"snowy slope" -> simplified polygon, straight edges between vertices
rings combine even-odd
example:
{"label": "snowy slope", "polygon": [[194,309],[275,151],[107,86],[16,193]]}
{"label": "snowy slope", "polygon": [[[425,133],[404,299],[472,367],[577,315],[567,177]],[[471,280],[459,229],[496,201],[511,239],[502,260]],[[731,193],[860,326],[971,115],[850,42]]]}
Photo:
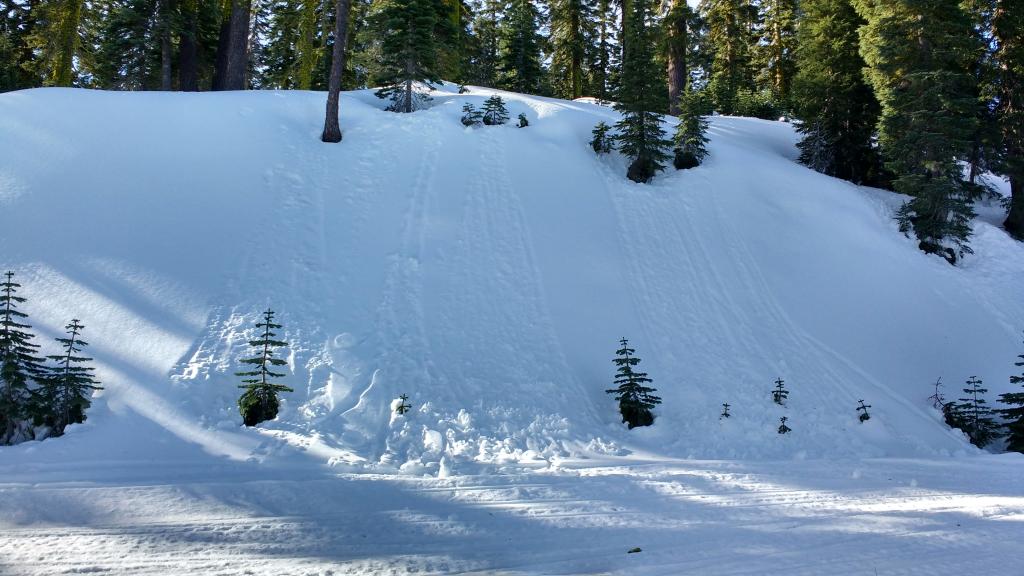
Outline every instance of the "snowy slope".
{"label": "snowy slope", "polygon": [[[713,118],[709,161],[697,170],[663,173],[649,186],[626,181],[622,157],[597,158],[586,145],[595,122],[616,119],[609,107],[503,93],[513,117],[524,111],[532,125],[466,129],[458,122],[463,102],[479,103],[493,92],[479,88],[460,96],[450,87],[436,94],[433,108],[410,115],[385,114],[371,92],[346,93],[342,99],[343,144],[320,144],[322,93],[125,94],[50,89],[0,94],[0,265],[18,271],[33,323],[48,341],[72,315],[82,319],[105,385],[88,423],[61,440],[0,449],[8,462],[91,460],[99,451],[126,461],[201,461],[209,455],[277,464],[328,462],[343,469],[437,473],[470,472],[508,465],[545,466],[559,458],[636,454],[747,459],[950,455],[975,451],[928,407],[929,383],[941,375],[951,396],[968,376],[982,377],[994,395],[1007,390],[1024,323],[1024,249],[988,222],[976,224],[975,255],[958,268],[921,253],[893,228],[897,196],[824,177],[794,163],[796,136],[789,124],[741,118]],[[294,387],[278,420],[256,431],[239,428],[234,374],[259,311],[269,306],[280,312],[291,347],[289,384]],[[617,339],[628,335],[665,402],[654,428],[628,432],[619,424],[608,388]],[[389,404],[400,393],[408,393],[416,411],[406,419],[391,419]],[[769,390],[778,376],[793,390],[787,409],[771,404]],[[861,397],[873,406],[871,422],[859,425],[853,408]],[[784,438],[774,432],[783,414],[795,432]],[[723,401],[733,405],[733,419],[717,419]]]}

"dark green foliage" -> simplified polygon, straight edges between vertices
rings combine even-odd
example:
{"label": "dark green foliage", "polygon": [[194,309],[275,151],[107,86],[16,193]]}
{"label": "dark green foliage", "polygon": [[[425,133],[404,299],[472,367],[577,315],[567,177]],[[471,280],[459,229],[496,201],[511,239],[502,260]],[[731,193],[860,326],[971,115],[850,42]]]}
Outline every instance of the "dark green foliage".
{"label": "dark green foliage", "polygon": [[706,143],[710,140],[705,136],[708,126],[708,122],[697,110],[698,106],[694,94],[688,90],[680,100],[680,110],[679,123],[673,140],[674,144],[674,154],[673,163],[676,169],[688,169],[700,165],[707,156]]}
{"label": "dark green foliage", "polygon": [[654,37],[649,25],[650,15],[650,0],[631,0],[632,12],[626,23],[624,37],[628,42],[629,49],[622,64],[621,84],[615,109],[622,114],[622,118],[616,125],[617,132],[613,138],[620,152],[632,160],[627,173],[628,179],[643,183],[649,182],[658,171],[662,170],[669,157],[666,151],[670,144],[661,125],[661,115],[654,111],[664,107],[664,89],[660,81],[662,74],[654,60]]}
{"label": "dark green foliage", "polygon": [[56,339],[61,345],[63,353],[46,356],[57,364],[50,369],[37,393],[37,405],[34,416],[36,425],[43,424],[51,428],[50,436],[61,436],[69,424],[85,422],[86,416],[85,412],[91,405],[91,396],[93,391],[102,389],[93,374],[94,368],[87,365],[93,359],[79,355],[84,347],[89,344],[79,337],[84,327],[76,318],[65,326],[68,336]]}
{"label": "dark green foliage", "polygon": [[993,58],[996,72],[994,84],[998,104],[995,109],[995,120],[998,130],[998,170],[1009,178],[1011,186],[1009,213],[1004,226],[1010,234],[1020,240],[1024,240],[1024,9],[1018,0],[995,0],[995,8],[992,20],[992,34],[996,49]]}
{"label": "dark green foliage", "polygon": [[609,153],[613,150],[612,139],[608,133],[611,127],[603,121],[596,125],[592,132],[593,137],[590,142],[592,149],[598,154],[604,154]]}
{"label": "dark green foliage", "polygon": [[972,376],[966,382],[969,387],[962,389],[968,396],[960,398],[960,402],[947,410],[947,424],[951,421],[969,437],[972,444],[982,448],[1001,436],[998,430],[999,426],[994,420],[992,410],[987,407],[985,399],[982,397],[988,390],[982,387],[982,381]]}
{"label": "dark green foliage", "polygon": [[872,405],[865,405],[864,400],[859,400],[859,405],[856,409],[857,412],[860,412],[859,417],[859,421],[863,423],[871,418],[870,417],[868,410]]}
{"label": "dark green foliage", "polygon": [[494,95],[486,100],[485,100],[482,112],[482,120],[484,125],[499,125],[504,124],[508,121],[509,117],[508,111],[502,98],[498,95]]}
{"label": "dark green foliage", "polygon": [[729,412],[730,404],[726,403],[722,403],[723,411],[720,415],[720,418],[727,418],[731,417],[731,416]]}
{"label": "dark green foliage", "polygon": [[289,345],[285,341],[277,340],[275,330],[283,327],[273,322],[275,313],[269,309],[263,313],[263,322],[257,322],[256,329],[262,329],[260,339],[249,341],[249,345],[257,349],[258,355],[250,358],[242,359],[241,363],[254,366],[253,370],[237,372],[236,375],[245,377],[239,387],[246,390],[238,400],[239,411],[246,426],[254,426],[262,422],[276,418],[279,406],[279,400],[277,396],[278,392],[293,392],[292,388],[272,381],[271,379],[285,377],[284,373],[274,372],[272,368],[288,364],[285,360],[274,357],[274,349]]}
{"label": "dark green foliage", "polygon": [[796,72],[795,54],[797,47],[797,22],[798,4],[797,0],[761,0],[760,5],[762,17],[761,40],[756,50],[755,58],[758,71],[756,79],[761,90],[767,91],[775,108],[788,109],[792,83]]}
{"label": "dark green foliage", "polygon": [[594,0],[550,0],[550,36],[549,40],[551,60],[550,72],[551,84],[555,96],[566,99],[574,99],[583,96],[588,83],[587,67],[588,61],[588,52],[595,41]]}
{"label": "dark green foliage", "polygon": [[399,397],[400,402],[395,408],[395,412],[400,415],[404,415],[411,409],[411,405],[407,403],[408,397],[406,394],[401,394]]}
{"label": "dark green foliage", "polygon": [[480,4],[473,21],[473,30],[471,54],[468,66],[468,77],[470,83],[487,87],[496,87],[500,48],[501,43],[499,25],[502,14],[503,0],[483,0]]}
{"label": "dark green foliage", "polygon": [[527,118],[524,113],[520,113],[518,116],[518,126],[519,128],[523,128],[529,126],[529,122]]}
{"label": "dark green foliage", "polygon": [[772,93],[766,90],[757,91],[745,89],[741,89],[736,92],[732,115],[751,117],[769,120],[777,120],[780,116],[782,112],[775,101]]}
{"label": "dark green foliage", "polygon": [[376,80],[382,87],[375,93],[378,97],[391,100],[390,110],[400,112],[411,112],[426,105],[430,98],[421,88],[430,87],[440,82],[441,62],[440,43],[452,34],[451,21],[448,17],[444,0],[383,0],[376,4],[371,17],[374,33],[378,36],[380,44],[380,69]]}
{"label": "dark green foliage", "polygon": [[541,63],[541,50],[543,39],[539,33],[540,14],[533,0],[511,0],[500,24],[500,44],[498,74],[498,84],[504,89],[520,93],[533,94],[541,93],[544,73]]}
{"label": "dark green foliage", "polygon": [[654,417],[651,411],[655,406],[661,403],[661,399],[652,394],[656,389],[645,385],[653,381],[646,373],[634,371],[633,367],[640,363],[640,359],[634,356],[635,350],[629,347],[627,339],[623,337],[620,341],[621,346],[616,353],[618,357],[613,360],[617,367],[617,374],[614,381],[616,388],[606,390],[606,393],[614,394],[619,406],[623,420],[631,429],[638,426],[648,426],[653,423]]}
{"label": "dark green foliage", "polygon": [[39,346],[30,341],[35,337],[29,331],[31,326],[23,322],[28,316],[16,308],[27,300],[15,294],[21,285],[13,281],[14,272],[9,271],[4,274],[4,279],[0,284],[0,444],[7,444],[16,441],[22,422],[27,419],[30,400],[30,381],[42,379],[46,372],[42,365],[43,359],[36,355]]}
{"label": "dark green foliage", "polygon": [[0,0],[0,92],[37,87],[41,85],[41,77],[33,71],[33,59],[35,55],[30,45],[30,41],[39,22],[38,13],[41,0]]}
{"label": "dark green foliage", "polygon": [[724,114],[735,114],[738,96],[741,90],[754,90],[753,52],[757,42],[756,26],[758,19],[757,8],[751,0],[702,0],[700,10],[707,27],[706,45],[712,53],[710,67],[709,89],[713,95],[717,109]]}
{"label": "dark green foliage", "polygon": [[474,126],[482,123],[483,113],[475,108],[472,104],[467,103],[462,107],[463,115],[461,118],[461,123],[466,126]]}
{"label": "dark green foliage", "polygon": [[778,428],[778,434],[785,434],[793,430],[787,426],[786,423],[789,418],[784,416],[780,418],[780,425]]}
{"label": "dark green foliage", "polygon": [[[1024,392],[1017,392],[1013,393],[1004,393],[999,396],[999,402],[1009,407],[996,410],[1001,416],[1010,421],[1005,426],[1008,438],[1007,445],[1008,450],[1019,452],[1024,452]],[[1020,375],[1011,375],[1010,380],[1011,384],[1019,384],[1024,386],[1024,372]],[[1024,367],[1024,354],[1020,354],[1018,362],[1014,362],[1016,367]]]}
{"label": "dark green foliage", "polygon": [[978,105],[976,84],[971,72],[981,47],[971,21],[957,2],[943,0],[857,0],[857,9],[868,23],[861,29],[860,51],[867,65],[867,75],[881,104],[882,113],[879,128],[879,142],[888,167],[895,175],[892,185],[896,191],[913,197],[899,212],[898,219],[901,231],[915,234],[923,251],[940,254],[952,263],[971,251],[968,240],[974,215],[960,162],[968,160],[974,142]]}
{"label": "dark green foliage", "polygon": [[803,15],[799,29],[796,56],[798,67],[791,99],[794,112],[803,121],[797,126],[802,138],[798,145],[800,152],[800,162],[819,172],[860,184],[877,183],[881,162],[873,140],[880,112],[878,101],[863,76],[864,61],[860,54],[858,29],[866,23],[854,10],[851,0],[804,0],[801,6]]}
{"label": "dark green foliage", "polygon": [[775,381],[775,388],[772,392],[773,402],[780,405],[785,405],[786,400],[788,399],[789,391],[785,389],[785,382],[780,378]]}

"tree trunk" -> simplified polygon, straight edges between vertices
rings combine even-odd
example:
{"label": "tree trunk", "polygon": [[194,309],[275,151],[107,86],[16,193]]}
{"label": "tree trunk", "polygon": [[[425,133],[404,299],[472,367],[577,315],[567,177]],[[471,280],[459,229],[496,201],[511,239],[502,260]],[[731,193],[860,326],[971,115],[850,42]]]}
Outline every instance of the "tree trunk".
{"label": "tree trunk", "polygon": [[349,15],[351,0],[337,0],[336,13],[336,19],[329,86],[326,110],[325,124],[321,139],[324,142],[336,143],[342,141],[342,132],[339,125],[339,100],[343,73],[345,68],[345,50],[347,42]]}
{"label": "tree trunk", "polygon": [[1018,176],[1010,176],[1011,192],[1011,202],[1008,217],[1004,223],[1004,227],[1010,235],[1020,240],[1024,240],[1024,179]]}
{"label": "tree trunk", "polygon": [[232,0],[224,0],[221,12],[221,22],[215,58],[215,66],[212,84],[212,90],[217,91],[225,89],[228,62],[229,58],[232,6]]}
{"label": "tree trunk", "polygon": [[172,66],[173,50],[171,38],[172,29],[171,22],[171,17],[173,9],[173,0],[162,0],[160,5],[161,15],[160,34],[161,56],[161,91],[172,91]]}
{"label": "tree trunk", "polygon": [[198,91],[198,66],[197,25],[198,21],[197,14],[197,0],[186,0],[184,11],[184,30],[179,39],[179,90],[184,91]]}
{"label": "tree trunk", "polygon": [[684,0],[674,0],[674,4],[669,14],[670,21],[666,22],[669,34],[668,41],[667,65],[669,108],[669,115],[678,116],[680,112],[679,102],[686,88],[687,76],[687,70],[686,53],[688,40],[687,35],[687,7]]}
{"label": "tree trunk", "polygon": [[231,13],[228,58],[223,90],[244,90],[246,86],[246,77],[248,65],[249,32],[251,12],[251,0],[233,0]]}

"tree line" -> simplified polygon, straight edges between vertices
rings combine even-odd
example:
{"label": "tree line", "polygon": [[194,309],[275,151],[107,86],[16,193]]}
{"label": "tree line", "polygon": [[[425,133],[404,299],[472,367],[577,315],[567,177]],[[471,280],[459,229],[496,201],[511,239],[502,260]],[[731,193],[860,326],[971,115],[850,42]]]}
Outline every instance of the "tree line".
{"label": "tree line", "polygon": [[615,101],[630,121],[619,130],[634,135],[618,148],[632,160],[630,178],[646,182],[670,156],[658,115],[685,113],[688,101],[693,114],[719,113],[774,118],[784,114],[799,119],[801,161],[815,170],[854,182],[890,188],[911,197],[896,218],[901,230],[916,237],[921,249],[955,262],[969,252],[974,201],[991,193],[981,175],[991,170],[1009,177],[1011,192],[1004,228],[1018,239],[1024,236],[1024,9],[1014,0],[702,0],[695,10],[684,0],[223,0],[0,0],[0,91],[41,86],[74,86],[121,90],[328,89],[328,104],[322,140],[337,143],[342,137],[338,116],[339,90],[375,86],[393,111],[411,112],[427,102],[426,88],[443,78],[465,84],[567,98],[589,97]]}

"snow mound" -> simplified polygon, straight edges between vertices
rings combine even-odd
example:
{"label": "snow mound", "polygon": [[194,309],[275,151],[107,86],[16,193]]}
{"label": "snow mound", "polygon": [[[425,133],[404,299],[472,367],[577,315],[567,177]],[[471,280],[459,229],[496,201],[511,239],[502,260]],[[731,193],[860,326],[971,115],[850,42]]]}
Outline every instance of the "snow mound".
{"label": "snow mound", "polygon": [[[0,94],[0,265],[17,271],[32,321],[46,341],[72,316],[82,319],[105,386],[88,421],[63,439],[3,449],[12,459],[68,461],[103,452],[125,459],[221,457],[277,463],[308,461],[346,467],[444,475],[481,468],[558,466],[559,459],[634,453],[700,458],[802,458],[955,454],[974,450],[929,407],[930,382],[942,375],[952,397],[967,376],[981,376],[994,394],[1006,391],[1024,322],[1024,251],[988,220],[976,223],[973,256],[957,269],[916,249],[914,242],[897,234],[891,217],[901,198],[819,175],[796,164],[792,125],[730,116],[712,118],[710,159],[696,170],[664,172],[649,186],[628,182],[623,157],[596,157],[586,144],[596,121],[615,122],[614,110],[594,103],[541,98],[472,87],[464,95],[448,84],[435,92],[431,108],[408,115],[386,113],[369,90],[342,94],[343,143],[320,144],[324,94],[305,92],[146,94],[44,89]],[[238,426],[236,372],[259,312],[269,306],[278,311],[290,347],[287,395],[278,420],[251,431]],[[620,337],[629,336],[664,401],[652,428],[625,431],[609,396],[613,353]],[[512,117],[525,113],[530,127],[464,127],[458,122],[464,102],[480,103],[495,92],[506,100]],[[786,408],[771,403],[772,382],[781,376],[792,392]],[[871,421],[859,424],[855,409],[860,398],[873,405]],[[390,403],[404,392],[413,410],[395,417]],[[718,418],[724,402],[732,404],[732,418]],[[794,432],[775,433],[782,415]]]}

